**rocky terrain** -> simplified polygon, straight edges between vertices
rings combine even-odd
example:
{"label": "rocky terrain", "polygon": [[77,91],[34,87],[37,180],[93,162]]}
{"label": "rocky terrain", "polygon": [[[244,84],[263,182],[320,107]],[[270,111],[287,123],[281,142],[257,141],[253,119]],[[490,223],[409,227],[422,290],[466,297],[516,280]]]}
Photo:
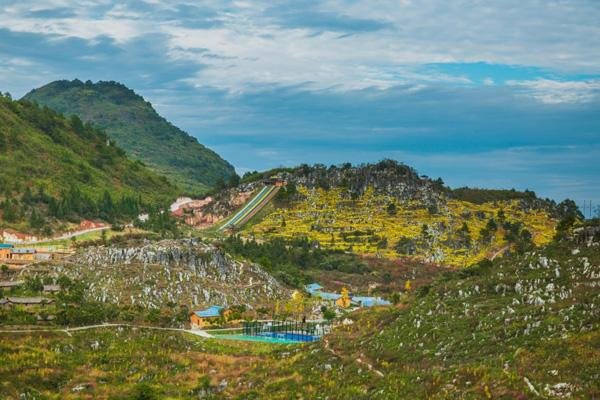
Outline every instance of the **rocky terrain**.
{"label": "rocky terrain", "polygon": [[290,391],[303,398],[358,398],[362,399],[417,398],[444,399],[454,398],[545,399],[591,399],[600,397],[600,348],[600,243],[595,236],[582,237],[580,231],[573,240],[552,243],[544,248],[483,263],[465,270],[445,274],[405,298],[398,307],[367,310],[354,314],[320,345],[316,345],[301,355],[291,357],[270,370],[270,381],[258,391],[257,396],[261,397],[285,387],[285,392],[273,398],[284,398]]}
{"label": "rocky terrain", "polygon": [[235,260],[211,245],[191,239],[139,243],[138,245],[106,247],[102,246],[84,249],[64,262],[58,262],[50,265],[51,275],[65,275],[74,280],[84,282],[87,287],[85,296],[92,301],[138,306],[145,308],[158,308],[170,305],[184,305],[193,308],[215,305],[229,306],[234,305],[245,305],[250,308],[271,302],[278,298],[289,298],[289,291],[257,265]]}

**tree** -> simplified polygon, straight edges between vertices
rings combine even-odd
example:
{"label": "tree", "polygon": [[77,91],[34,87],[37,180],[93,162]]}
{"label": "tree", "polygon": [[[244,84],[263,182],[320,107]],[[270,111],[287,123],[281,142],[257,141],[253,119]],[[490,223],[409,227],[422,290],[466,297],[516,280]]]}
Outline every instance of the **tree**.
{"label": "tree", "polygon": [[30,227],[35,230],[38,230],[43,227],[45,222],[43,218],[39,216],[34,207],[31,213],[30,217],[29,222]]}
{"label": "tree", "polygon": [[387,211],[388,215],[393,216],[397,214],[397,208],[395,203],[394,202],[390,202],[387,206]]}

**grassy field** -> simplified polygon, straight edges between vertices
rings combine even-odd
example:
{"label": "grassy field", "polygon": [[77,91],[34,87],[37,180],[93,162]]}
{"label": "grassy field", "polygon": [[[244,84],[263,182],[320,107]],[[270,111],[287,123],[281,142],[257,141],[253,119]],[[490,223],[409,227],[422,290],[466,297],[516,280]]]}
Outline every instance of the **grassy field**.
{"label": "grassy field", "polygon": [[287,348],[291,346],[275,347],[261,343],[205,339],[187,333],[154,331],[129,328],[102,328],[84,331],[73,332],[68,336],[64,333],[0,334],[0,356],[3,361],[0,365],[0,398],[7,399],[160,399],[198,398],[200,393],[217,398],[228,397],[252,387],[252,381],[246,379],[246,372],[260,363],[268,363],[274,349]]}

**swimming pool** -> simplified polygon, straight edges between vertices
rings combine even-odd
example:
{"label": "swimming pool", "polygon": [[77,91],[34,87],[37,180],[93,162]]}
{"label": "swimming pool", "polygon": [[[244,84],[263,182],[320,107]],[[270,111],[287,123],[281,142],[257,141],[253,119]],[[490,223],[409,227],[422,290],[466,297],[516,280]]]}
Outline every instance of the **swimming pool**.
{"label": "swimming pool", "polygon": [[269,343],[286,344],[298,344],[318,340],[318,337],[288,333],[263,333],[262,335],[256,336],[240,334],[227,334],[214,336],[216,338],[220,338],[230,340],[235,340],[252,341]]}

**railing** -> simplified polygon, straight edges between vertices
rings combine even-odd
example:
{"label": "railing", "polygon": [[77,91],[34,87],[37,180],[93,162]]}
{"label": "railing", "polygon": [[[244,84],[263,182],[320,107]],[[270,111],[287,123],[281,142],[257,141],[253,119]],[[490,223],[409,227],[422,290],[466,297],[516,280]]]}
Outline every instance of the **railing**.
{"label": "railing", "polygon": [[306,342],[318,340],[322,336],[330,332],[331,328],[331,323],[323,321],[309,321],[305,322],[293,321],[288,321],[284,320],[280,321],[272,320],[274,321],[256,321],[244,322],[243,331],[244,335],[251,336],[265,336],[290,340]]}

